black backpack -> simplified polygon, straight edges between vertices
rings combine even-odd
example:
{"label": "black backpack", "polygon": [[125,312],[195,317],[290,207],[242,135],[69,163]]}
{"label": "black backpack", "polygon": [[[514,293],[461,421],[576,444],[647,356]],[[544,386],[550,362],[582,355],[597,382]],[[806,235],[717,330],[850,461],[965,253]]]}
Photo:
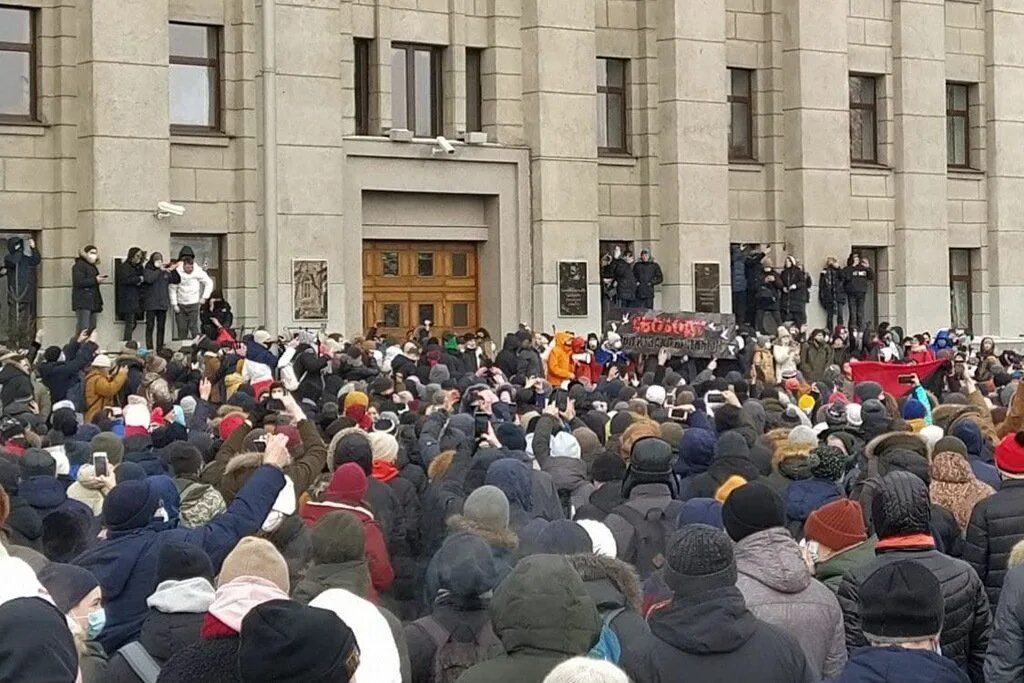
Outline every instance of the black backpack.
{"label": "black backpack", "polygon": [[645,514],[626,504],[621,504],[611,512],[621,517],[634,529],[633,542],[627,557],[621,558],[636,567],[641,579],[645,579],[665,565],[666,544],[674,530],[675,526],[668,508],[652,508]]}
{"label": "black backpack", "polygon": [[439,621],[432,616],[428,616],[412,624],[425,632],[435,645],[433,669],[433,683],[455,683],[464,672],[476,664],[498,656],[505,653],[504,647],[494,632],[491,624],[488,620],[475,635],[473,641],[463,642],[455,640]]}

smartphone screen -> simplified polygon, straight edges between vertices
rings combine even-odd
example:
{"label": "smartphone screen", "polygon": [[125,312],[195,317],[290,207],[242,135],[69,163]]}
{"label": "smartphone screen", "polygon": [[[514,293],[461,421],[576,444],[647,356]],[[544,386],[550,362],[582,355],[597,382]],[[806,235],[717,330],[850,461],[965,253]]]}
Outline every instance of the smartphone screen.
{"label": "smartphone screen", "polygon": [[108,457],[106,452],[98,452],[93,454],[93,463],[96,476],[101,477],[106,476],[108,472]]}

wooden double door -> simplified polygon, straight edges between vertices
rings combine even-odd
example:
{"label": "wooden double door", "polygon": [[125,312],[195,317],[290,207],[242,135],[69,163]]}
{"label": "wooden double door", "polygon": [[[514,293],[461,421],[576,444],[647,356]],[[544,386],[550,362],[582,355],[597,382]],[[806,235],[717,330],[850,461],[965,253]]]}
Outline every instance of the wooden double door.
{"label": "wooden double door", "polygon": [[375,326],[391,335],[402,337],[410,330],[430,320],[438,333],[449,330],[460,334],[478,328],[478,303],[479,297],[477,251],[475,243],[442,242],[367,241],[363,245],[363,311],[365,328]]}

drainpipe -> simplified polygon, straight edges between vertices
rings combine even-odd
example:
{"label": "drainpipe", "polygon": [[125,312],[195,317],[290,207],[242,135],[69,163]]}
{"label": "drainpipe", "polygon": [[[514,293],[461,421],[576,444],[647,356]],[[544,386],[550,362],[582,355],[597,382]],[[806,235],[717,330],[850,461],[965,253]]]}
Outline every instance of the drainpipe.
{"label": "drainpipe", "polygon": [[263,230],[263,324],[272,331],[276,330],[278,305],[277,260],[278,230],[277,171],[276,32],[275,20],[276,0],[262,0],[262,18],[263,116],[263,172],[264,221]]}

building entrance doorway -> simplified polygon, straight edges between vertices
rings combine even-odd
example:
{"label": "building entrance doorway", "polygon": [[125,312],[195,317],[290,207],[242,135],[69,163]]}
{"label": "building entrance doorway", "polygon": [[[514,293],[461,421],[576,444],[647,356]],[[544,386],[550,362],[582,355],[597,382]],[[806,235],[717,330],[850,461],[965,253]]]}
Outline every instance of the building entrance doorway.
{"label": "building entrance doorway", "polygon": [[377,327],[379,332],[400,337],[429,319],[438,334],[448,330],[460,334],[477,328],[479,294],[477,248],[475,243],[453,242],[365,241],[363,245],[363,328]]}

